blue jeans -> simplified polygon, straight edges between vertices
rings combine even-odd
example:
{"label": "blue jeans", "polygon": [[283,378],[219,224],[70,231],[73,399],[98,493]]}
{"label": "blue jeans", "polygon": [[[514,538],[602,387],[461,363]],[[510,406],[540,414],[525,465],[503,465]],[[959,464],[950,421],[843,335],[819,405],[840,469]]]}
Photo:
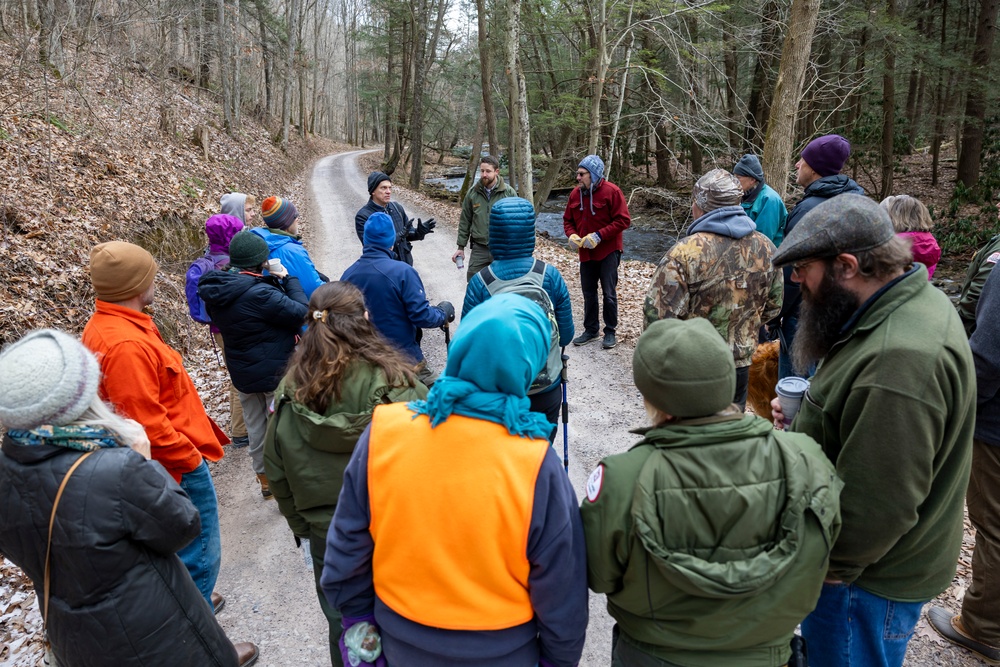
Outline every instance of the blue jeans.
{"label": "blue jeans", "polygon": [[817,607],[800,625],[807,643],[810,667],[902,667],[906,649],[925,602],[895,602],[865,591],[855,585],[824,583]]}
{"label": "blue jeans", "polygon": [[199,466],[190,472],[183,474],[180,485],[200,513],[201,532],[192,542],[176,553],[188,570],[194,582],[206,600],[211,606],[211,595],[220,571],[221,555],[221,543],[217,497],[207,463],[203,460]]}

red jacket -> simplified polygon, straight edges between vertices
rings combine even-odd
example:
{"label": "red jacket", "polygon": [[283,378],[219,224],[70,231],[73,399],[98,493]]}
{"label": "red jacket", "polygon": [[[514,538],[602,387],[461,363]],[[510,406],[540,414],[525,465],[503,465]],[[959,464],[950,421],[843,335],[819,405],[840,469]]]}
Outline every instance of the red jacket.
{"label": "red jacket", "polygon": [[100,388],[102,396],[120,410],[122,414],[142,424],[150,441],[152,458],[160,463],[179,484],[182,474],[192,471],[201,464],[203,457],[213,462],[223,457],[222,445],[229,443],[229,439],[208,416],[192,381],[184,368],[181,356],[164,342],[150,315],[97,299],[96,310],[83,331],[82,343],[97,355],[101,365],[102,376]]}
{"label": "red jacket", "polygon": [[630,225],[631,221],[624,196],[620,188],[607,180],[601,180],[594,191],[585,195],[580,187],[575,188],[570,195],[564,215],[564,229],[567,237],[576,234],[582,238],[596,231],[601,238],[601,243],[594,249],[581,248],[579,252],[580,261],[600,261],[613,252],[622,250],[622,234]]}

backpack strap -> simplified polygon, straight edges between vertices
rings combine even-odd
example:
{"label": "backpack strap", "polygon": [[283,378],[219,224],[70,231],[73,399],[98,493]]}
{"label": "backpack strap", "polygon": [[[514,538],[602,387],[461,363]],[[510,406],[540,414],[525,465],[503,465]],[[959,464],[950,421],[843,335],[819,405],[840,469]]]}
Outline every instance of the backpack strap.
{"label": "backpack strap", "polygon": [[494,272],[489,265],[479,271],[477,275],[480,277],[488,291],[490,291],[490,285],[498,279]]}
{"label": "backpack strap", "polygon": [[538,274],[544,277],[545,270],[547,266],[542,260],[535,258],[530,272]]}

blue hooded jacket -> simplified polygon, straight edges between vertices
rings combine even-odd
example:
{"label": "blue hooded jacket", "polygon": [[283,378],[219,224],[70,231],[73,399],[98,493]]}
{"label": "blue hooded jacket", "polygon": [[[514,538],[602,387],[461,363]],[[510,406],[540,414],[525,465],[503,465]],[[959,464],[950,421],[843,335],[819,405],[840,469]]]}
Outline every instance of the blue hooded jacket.
{"label": "blue hooded jacket", "polygon": [[355,284],[364,294],[366,305],[372,324],[392,343],[416,362],[423,361],[424,357],[416,338],[418,328],[438,328],[446,322],[445,313],[428,302],[420,277],[414,268],[405,263],[395,259],[390,249],[365,246],[362,256],[343,273],[341,280]]}
{"label": "blue hooded jacket", "polygon": [[296,237],[282,233],[277,233],[273,230],[268,228],[255,228],[250,231],[264,239],[267,243],[269,251],[269,258],[275,258],[279,259],[290,275],[298,278],[307,299],[311,297],[312,292],[326,281],[322,279],[301,241]]}
{"label": "blue hooded jacket", "polygon": [[[535,247],[535,213],[531,203],[520,197],[508,197],[497,202],[491,209],[489,229],[489,246],[494,259],[490,266],[495,275],[502,280],[514,279],[529,272],[534,264],[533,254]],[[575,334],[571,301],[565,281],[555,266],[546,265],[542,286],[552,302],[559,328],[559,343],[562,348],[571,342]],[[463,318],[476,306],[491,297],[481,276],[476,273],[468,284],[462,311]]]}

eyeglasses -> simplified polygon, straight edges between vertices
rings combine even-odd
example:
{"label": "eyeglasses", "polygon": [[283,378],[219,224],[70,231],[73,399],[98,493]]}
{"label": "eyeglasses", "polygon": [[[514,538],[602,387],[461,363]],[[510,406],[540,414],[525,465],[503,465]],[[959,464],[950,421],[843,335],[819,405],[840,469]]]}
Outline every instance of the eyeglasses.
{"label": "eyeglasses", "polygon": [[590,173],[587,171],[578,171],[577,170],[576,175],[580,177],[586,176]]}
{"label": "eyeglasses", "polygon": [[801,276],[802,272],[811,264],[817,261],[819,261],[817,257],[812,259],[806,260],[794,263],[791,266],[793,275],[797,275]]}

